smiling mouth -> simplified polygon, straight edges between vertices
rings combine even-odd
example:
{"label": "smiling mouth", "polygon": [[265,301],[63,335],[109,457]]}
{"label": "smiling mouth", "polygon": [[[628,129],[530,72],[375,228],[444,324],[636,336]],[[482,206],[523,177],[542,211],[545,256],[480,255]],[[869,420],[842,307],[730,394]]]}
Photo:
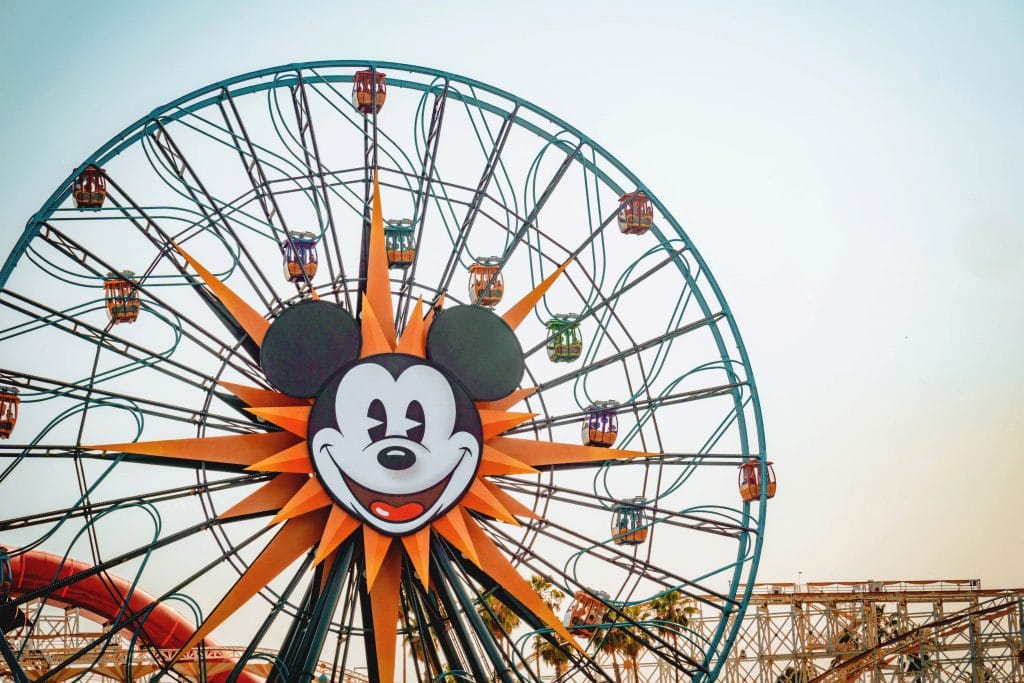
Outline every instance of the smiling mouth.
{"label": "smiling mouth", "polygon": [[387,522],[400,523],[415,519],[431,508],[443,493],[453,475],[450,473],[435,485],[421,491],[407,494],[383,494],[364,487],[342,473],[343,479],[357,501],[377,518]]}

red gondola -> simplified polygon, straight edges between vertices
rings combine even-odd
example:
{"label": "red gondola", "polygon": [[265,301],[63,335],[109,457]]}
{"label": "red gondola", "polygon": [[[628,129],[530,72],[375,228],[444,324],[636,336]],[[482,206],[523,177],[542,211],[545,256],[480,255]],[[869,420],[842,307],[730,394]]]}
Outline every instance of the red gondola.
{"label": "red gondola", "polygon": [[651,227],[653,223],[653,206],[650,200],[642,190],[634,193],[626,194],[620,197],[620,202],[626,202],[618,214],[618,225],[622,233],[641,235],[646,233]]}
{"label": "red gondola", "polygon": [[73,196],[77,209],[101,209],[106,196],[106,179],[103,170],[94,165],[89,165],[78,175],[73,184]]}
{"label": "red gondola", "polygon": [[573,632],[589,638],[595,634],[597,625],[604,623],[606,613],[608,609],[606,601],[610,600],[610,596],[602,591],[592,594],[585,591],[576,591],[573,602],[566,613],[564,621],[565,626],[571,628]]}
{"label": "red gondola", "polygon": [[[739,489],[743,502],[749,502],[760,499],[762,488],[760,462],[753,458],[739,467]],[[766,497],[770,499],[776,494],[776,479],[772,464],[769,460],[766,464],[767,476],[767,484]]]}
{"label": "red gondola", "polygon": [[366,69],[355,73],[353,83],[352,99],[355,107],[365,115],[372,114],[375,106],[378,113],[382,108],[386,99],[386,76],[383,72]]}
{"label": "red gondola", "polygon": [[140,309],[140,301],[139,292],[134,280],[135,274],[131,271],[123,271],[119,274],[111,272],[107,274],[107,278],[104,282],[104,290],[106,307],[110,320],[116,324],[121,323],[132,323],[137,320]]}
{"label": "red gondola", "polygon": [[18,395],[18,389],[14,387],[1,386],[0,389],[0,439],[8,439],[13,431],[17,421],[20,403],[20,399]]}

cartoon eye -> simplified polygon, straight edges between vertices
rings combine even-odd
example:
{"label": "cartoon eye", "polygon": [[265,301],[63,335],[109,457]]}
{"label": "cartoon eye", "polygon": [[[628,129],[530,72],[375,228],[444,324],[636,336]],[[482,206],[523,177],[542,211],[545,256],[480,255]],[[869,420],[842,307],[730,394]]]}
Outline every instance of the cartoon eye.
{"label": "cartoon eye", "polygon": [[372,443],[384,439],[387,435],[387,418],[386,409],[383,403],[379,398],[374,398],[368,407],[367,416],[370,421],[377,424],[372,424],[368,429],[368,435]]}
{"label": "cartoon eye", "polygon": [[407,425],[409,425],[407,432],[407,438],[413,441],[422,442],[425,434],[425,415],[424,410],[420,402],[416,400],[412,400],[407,408],[406,415]]}

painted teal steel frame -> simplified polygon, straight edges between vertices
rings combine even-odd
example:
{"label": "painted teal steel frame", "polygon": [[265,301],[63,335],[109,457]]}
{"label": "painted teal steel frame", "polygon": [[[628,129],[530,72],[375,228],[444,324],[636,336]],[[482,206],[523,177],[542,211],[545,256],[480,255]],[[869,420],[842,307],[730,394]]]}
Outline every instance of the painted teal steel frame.
{"label": "painted teal steel frame", "polygon": [[[428,84],[389,76],[388,86],[438,93],[501,116],[512,115],[514,123],[568,153],[576,147],[557,135],[568,133],[590,148],[632,183],[634,187],[622,188],[583,155],[576,155],[576,160],[618,192],[645,191],[662,220],[651,230],[663,244],[667,239],[661,226],[667,224],[676,237],[689,246],[688,250],[721,306],[725,321],[745,372],[743,380],[750,389],[749,399],[756,435],[756,451],[749,444],[745,401],[739,389],[734,390],[733,397],[743,452],[757,455],[761,464],[762,481],[766,481],[767,456],[759,396],[746,349],[733,316],[713,275],[683,229],[653,192],[619,161],[596,142],[557,116],[515,95],[476,80],[439,70],[388,61],[330,60],[296,63],[250,72],[198,89],[155,109],[113,137],[74,169],[30,219],[0,271],[0,288],[5,286],[14,268],[43,224],[70,195],[73,180],[87,165],[94,164],[100,166],[157,129],[162,123],[176,120],[222,100],[225,92],[233,97],[299,84],[299,73],[304,84],[350,82],[353,76],[346,74],[319,74],[318,70],[337,68],[367,68],[424,75],[435,79]],[[750,561],[747,589],[753,586],[757,573],[766,519],[766,497],[764,490],[756,508],[756,534],[744,534],[740,543],[731,583],[730,600],[737,600],[745,562]],[[710,644],[705,663],[709,671],[708,677],[699,676],[694,680],[703,683],[716,679],[736,635],[747,604],[749,591],[743,591],[734,615],[725,614]],[[673,259],[693,292],[704,316],[715,314],[678,253]],[[738,385],[741,380],[734,373],[727,343],[717,323],[712,323],[711,329],[731,382]],[[506,99],[512,106],[506,110],[448,85],[464,84],[471,93],[478,91]],[[526,112],[545,119],[561,130],[554,135],[524,118]],[[751,505],[744,503],[743,516],[751,519]],[[249,81],[270,78],[274,79],[256,83]]]}

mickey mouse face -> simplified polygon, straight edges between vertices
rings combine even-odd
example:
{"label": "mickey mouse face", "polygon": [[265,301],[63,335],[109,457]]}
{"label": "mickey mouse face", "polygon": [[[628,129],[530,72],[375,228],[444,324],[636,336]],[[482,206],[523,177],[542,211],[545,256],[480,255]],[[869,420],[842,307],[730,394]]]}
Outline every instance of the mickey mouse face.
{"label": "mickey mouse face", "polygon": [[437,315],[427,337],[427,359],[396,353],[380,354],[357,360],[361,343],[356,322],[342,308],[319,300],[291,306],[270,327],[261,346],[261,364],[270,383],[285,394],[315,398],[310,417],[307,443],[317,477],[338,505],[384,534],[403,535],[414,532],[449,511],[470,487],[479,466],[482,446],[482,427],[474,400],[496,400],[516,389],[524,371],[522,351],[511,329],[488,309],[460,305]]}

